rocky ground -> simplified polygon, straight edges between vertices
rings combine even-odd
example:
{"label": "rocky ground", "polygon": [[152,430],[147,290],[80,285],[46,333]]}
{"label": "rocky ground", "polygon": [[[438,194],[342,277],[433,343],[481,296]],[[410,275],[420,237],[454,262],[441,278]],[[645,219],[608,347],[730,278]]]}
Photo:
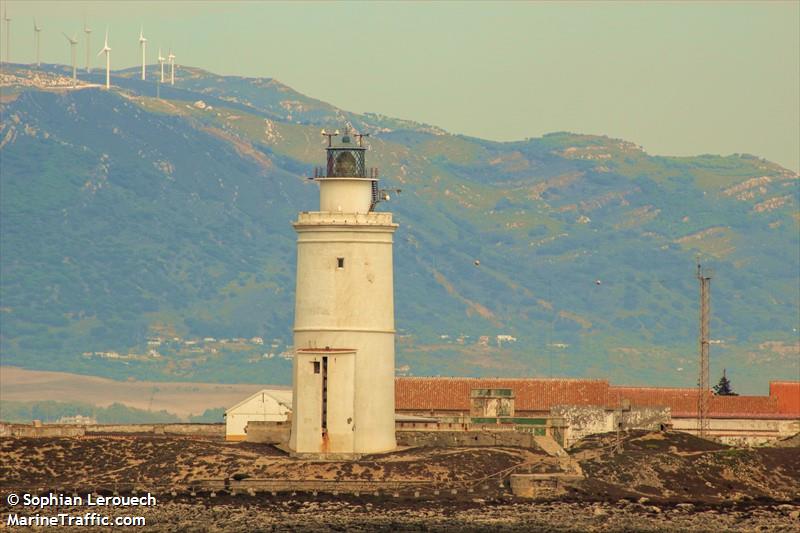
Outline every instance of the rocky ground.
{"label": "rocky ground", "polygon": [[133,484],[146,488],[154,485],[181,486],[237,476],[252,479],[262,479],[382,482],[388,481],[425,482],[434,485],[475,480],[520,465],[548,464],[554,460],[540,451],[515,448],[419,448],[368,457],[358,461],[311,461],[292,458],[269,445],[183,437],[142,435],[135,436],[119,435],[114,436],[71,438],[7,438],[0,442],[0,487],[89,488],[93,490],[112,487],[118,484]]}
{"label": "rocky ground", "polygon": [[[614,435],[593,436],[570,451],[586,473],[587,479],[567,488],[563,496],[534,502],[512,497],[507,485],[497,481],[513,469],[537,472],[552,470],[555,460],[536,451],[511,448],[414,449],[368,458],[358,462],[310,462],[293,459],[268,446],[177,437],[125,436],[73,439],[4,439],[0,444],[0,515],[5,523],[8,513],[16,511],[6,502],[6,494],[29,486],[41,491],[107,491],[111,483],[134,482],[140,489],[156,491],[159,503],[153,508],[109,509],[108,514],[140,514],[147,519],[146,530],[157,531],[593,531],[800,531],[800,449],[791,446],[753,449],[730,448],[683,434],[631,432],[625,435],[622,453],[613,453]],[[333,495],[324,491],[256,492],[214,490],[184,490],[199,480],[239,476],[301,480],[410,481],[409,490],[384,490]],[[86,508],[65,509],[74,515],[86,512]]]}
{"label": "rocky ground", "polygon": [[623,441],[623,453],[612,454],[614,434],[595,435],[584,440],[570,451],[571,456],[579,461],[587,477],[585,482],[575,489],[576,496],[597,500],[633,499],[644,498],[665,503],[689,501],[713,505],[735,501],[800,501],[800,448],[790,447],[734,448],[701,439],[682,432],[650,433],[630,432]]}

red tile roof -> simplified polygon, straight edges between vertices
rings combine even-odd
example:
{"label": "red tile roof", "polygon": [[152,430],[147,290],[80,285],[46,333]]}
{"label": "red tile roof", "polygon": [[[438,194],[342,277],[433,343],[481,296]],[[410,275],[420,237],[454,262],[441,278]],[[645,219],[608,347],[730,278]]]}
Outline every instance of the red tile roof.
{"label": "red tile roof", "polygon": [[[593,405],[617,407],[623,399],[628,399],[633,407],[659,406],[670,407],[673,417],[697,417],[697,391],[693,388],[671,388],[610,386],[606,380],[573,379],[495,378],[419,377],[397,377],[395,383],[396,409],[403,411],[450,411],[468,413],[470,409],[470,395],[473,388],[508,388],[514,391],[516,411],[548,411],[555,405]],[[800,382],[770,382],[770,396],[714,396],[710,398],[709,413],[712,417],[725,418],[779,418],[800,417]]]}
{"label": "red tile roof", "polygon": [[[672,416],[684,417],[697,416],[697,390],[692,388],[627,387],[621,386],[610,386],[609,391],[609,406],[618,406],[623,399],[629,399],[632,406],[666,406],[671,408]],[[777,400],[768,396],[717,396],[711,395],[709,403],[709,415],[719,417],[743,417],[773,415],[779,414]]]}
{"label": "red tile roof", "polygon": [[551,406],[560,404],[581,405],[605,405],[609,382],[603,380],[571,379],[540,379],[462,378],[397,377],[395,383],[396,408],[400,410],[444,410],[470,412],[470,390],[480,388],[508,388],[514,391],[516,411],[549,411]]}
{"label": "red tile roof", "polygon": [[608,405],[612,407],[618,407],[625,398],[630,401],[631,406],[643,407],[669,406],[673,413],[696,411],[697,403],[697,393],[696,389],[676,388],[638,387],[610,386],[609,391]]}
{"label": "red tile roof", "polygon": [[772,381],[770,384],[770,396],[776,398],[777,402],[778,412],[783,414],[792,415],[800,418],[800,381]]}
{"label": "red tile roof", "polygon": [[[768,396],[712,396],[710,399],[709,410],[711,416],[722,418],[743,418],[780,417],[776,399]],[[696,408],[689,413],[696,414]]]}

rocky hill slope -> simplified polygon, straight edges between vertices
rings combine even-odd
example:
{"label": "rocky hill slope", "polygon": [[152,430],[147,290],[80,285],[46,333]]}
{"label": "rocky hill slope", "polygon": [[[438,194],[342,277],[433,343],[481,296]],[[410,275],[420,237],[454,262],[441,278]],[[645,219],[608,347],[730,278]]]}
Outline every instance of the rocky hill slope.
{"label": "rocky hill slope", "polygon": [[380,167],[383,184],[404,190],[380,209],[396,212],[395,282],[399,372],[415,374],[604,376],[617,382],[694,385],[697,320],[696,254],[716,272],[712,285],[712,375],[726,367],[738,392],[763,392],[767,379],[795,376],[798,369],[797,317],[800,307],[797,280],[800,257],[797,174],[754,156],[655,157],[628,141],[563,132],[517,142],[500,143],[450,134],[433,126],[371,114],[354,114],[300,94],[276,80],[224,77],[196,69],[185,70],[175,87],[143,83],[131,71],[114,73],[112,90],[58,88],[64,68],[50,65],[39,71],[12,65],[3,72],[0,134],[0,223],[3,363],[127,378],[288,383],[289,377],[295,250],[291,221],[298,211],[316,208],[316,185],[306,179],[325,157],[318,129],[349,126],[370,133],[369,165]]}

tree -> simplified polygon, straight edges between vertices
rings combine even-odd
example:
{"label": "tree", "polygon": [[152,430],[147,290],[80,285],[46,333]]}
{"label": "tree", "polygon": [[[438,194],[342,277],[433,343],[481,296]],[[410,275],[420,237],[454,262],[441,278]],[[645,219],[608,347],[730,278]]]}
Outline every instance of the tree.
{"label": "tree", "polygon": [[726,369],[723,369],[723,375],[720,379],[717,385],[716,384],[713,388],[715,394],[721,396],[738,396],[738,393],[733,392],[730,381],[726,376]]}

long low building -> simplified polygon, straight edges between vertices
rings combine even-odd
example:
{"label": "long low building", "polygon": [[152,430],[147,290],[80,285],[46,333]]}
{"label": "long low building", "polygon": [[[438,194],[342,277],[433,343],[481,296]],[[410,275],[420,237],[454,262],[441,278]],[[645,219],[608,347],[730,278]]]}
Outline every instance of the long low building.
{"label": "long low building", "polygon": [[[642,408],[665,408],[669,410],[673,429],[697,433],[697,389],[687,388],[631,387],[610,385],[607,380],[573,379],[414,377],[398,377],[395,383],[396,409],[398,413],[421,416],[452,417],[470,416],[472,391],[482,389],[510,389],[516,416],[543,417],[552,415],[556,409],[566,406],[601,408],[611,411]],[[800,381],[772,381],[769,396],[711,396],[709,404],[709,434],[726,442],[740,444],[758,444],[797,433],[800,429]]]}
{"label": "long low building", "polygon": [[[417,377],[398,377],[395,381],[395,402],[398,428],[413,428],[430,425],[429,418],[446,419],[446,427],[457,427],[459,421],[469,419],[473,422],[484,423],[489,419],[562,419],[566,421],[564,442],[571,443],[592,432],[612,431],[619,422],[658,427],[666,416],[673,429],[697,433],[697,389],[683,388],[612,386],[607,380],[579,379]],[[772,381],[769,396],[711,396],[709,404],[709,425],[710,435],[730,444],[758,444],[798,433],[800,429],[800,381]],[[245,440],[247,423],[253,421],[285,422],[291,410],[292,392],[288,390],[265,389],[253,395],[226,411],[226,439],[231,440]],[[419,421],[410,417],[426,417],[424,424]]]}
{"label": "long low building", "polygon": [[469,416],[471,407],[470,397],[473,389],[509,389],[513,391],[515,402],[515,411],[517,415],[530,417],[547,416],[554,405],[605,405],[608,394],[609,383],[604,380],[573,379],[501,378],[421,377],[398,377],[395,381],[395,406],[398,413],[426,416]]}

